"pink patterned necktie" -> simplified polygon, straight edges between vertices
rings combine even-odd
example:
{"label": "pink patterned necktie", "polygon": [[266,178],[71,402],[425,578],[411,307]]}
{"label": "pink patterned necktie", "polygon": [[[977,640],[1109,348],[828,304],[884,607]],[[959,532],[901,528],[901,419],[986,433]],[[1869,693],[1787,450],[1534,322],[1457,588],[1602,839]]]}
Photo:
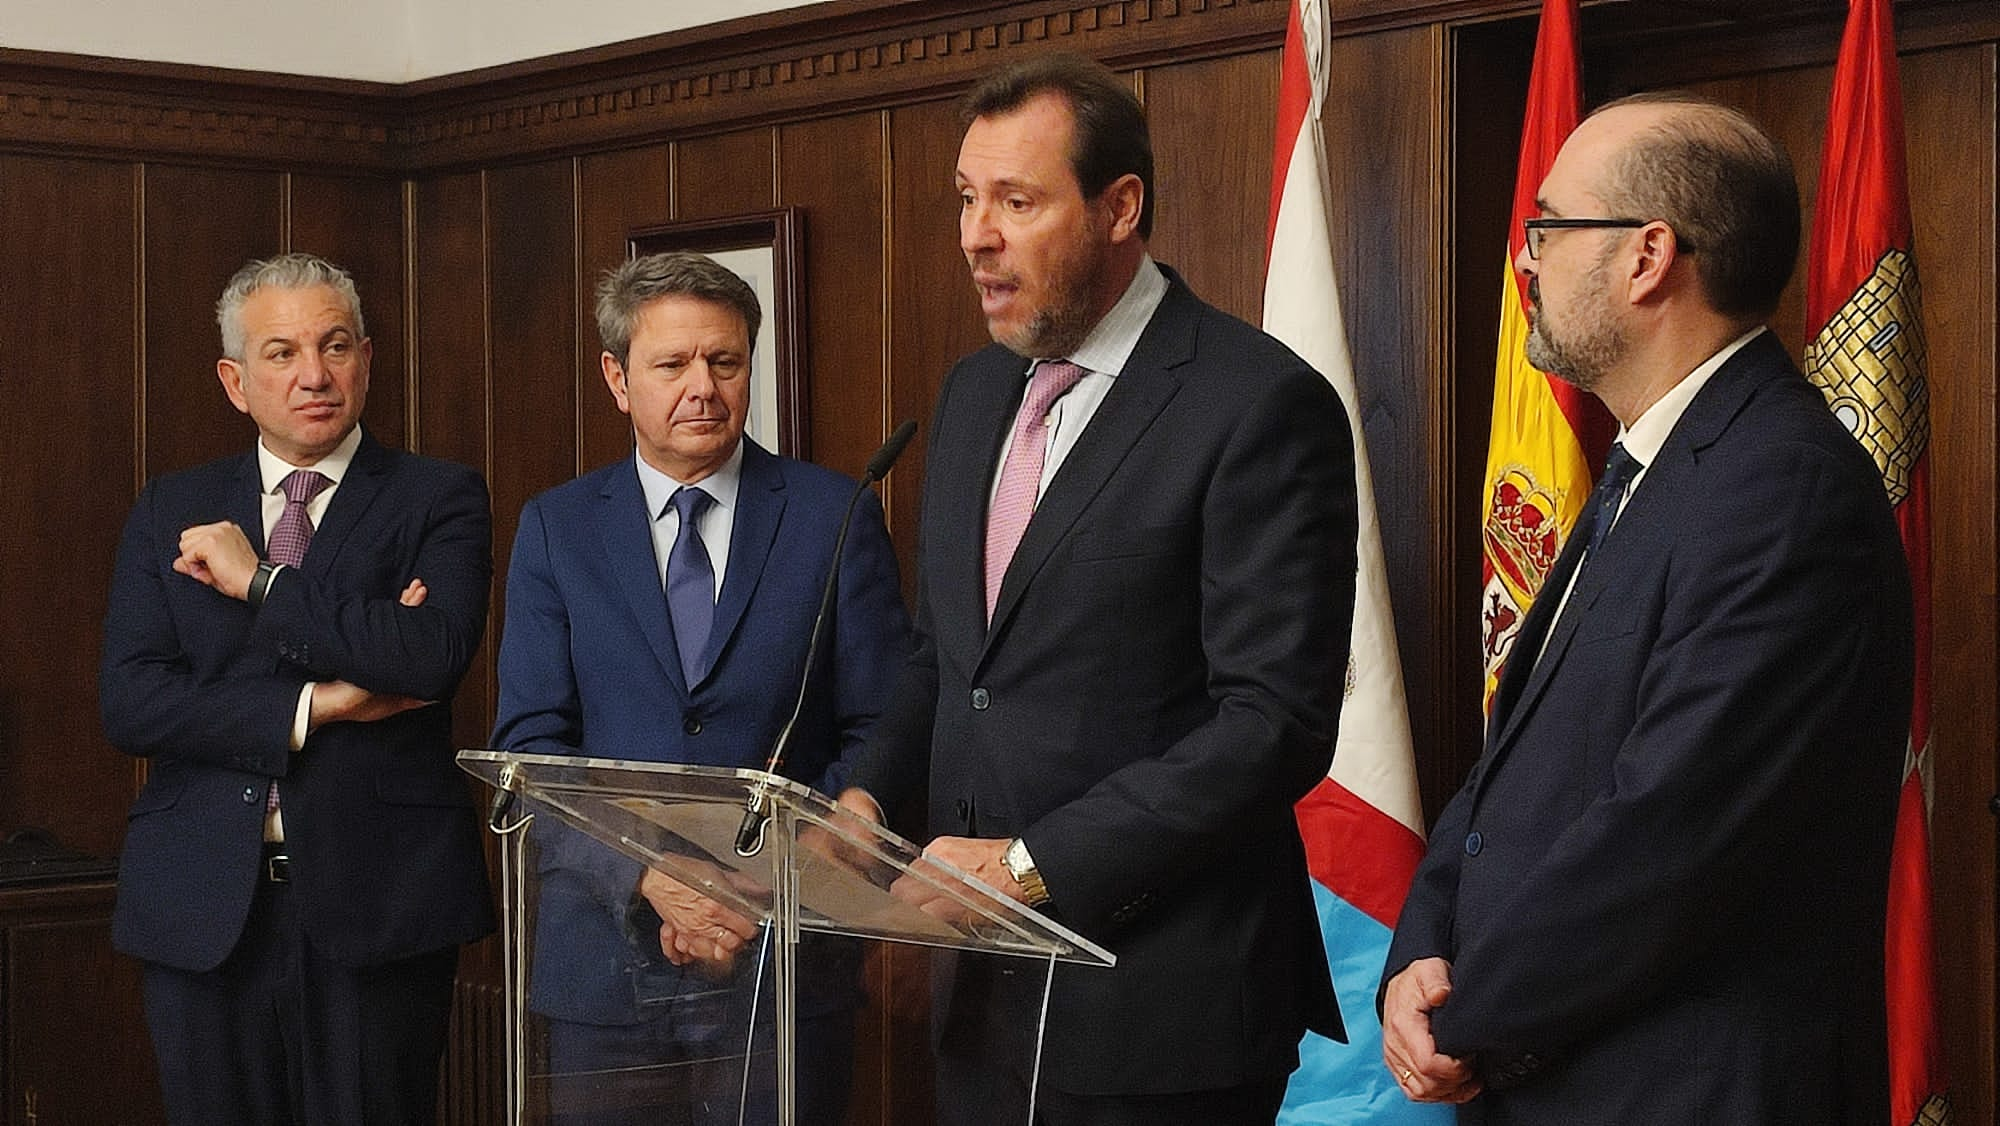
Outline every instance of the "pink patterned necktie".
{"label": "pink patterned necktie", "polygon": [[1047,449],[1047,416],[1054,402],[1075,386],[1086,370],[1068,361],[1039,362],[1031,378],[1026,400],[1017,417],[1009,450],[988,514],[984,558],[985,606],[988,623],[992,618],[1003,578],[1036,506]]}
{"label": "pink patterned necktie", "polygon": [[[287,500],[268,540],[266,554],[271,562],[292,567],[301,567],[314,530],[306,508],[310,501],[334,482],[316,471],[299,469],[291,472],[279,484]],[[279,807],[278,783],[273,779],[268,789],[266,807],[267,815]]]}
{"label": "pink patterned necktie", "polygon": [[267,556],[271,562],[294,567],[301,566],[314,531],[307,510],[309,502],[333,483],[330,479],[316,471],[301,469],[290,472],[279,485],[286,498],[285,506],[271,533],[267,546]]}

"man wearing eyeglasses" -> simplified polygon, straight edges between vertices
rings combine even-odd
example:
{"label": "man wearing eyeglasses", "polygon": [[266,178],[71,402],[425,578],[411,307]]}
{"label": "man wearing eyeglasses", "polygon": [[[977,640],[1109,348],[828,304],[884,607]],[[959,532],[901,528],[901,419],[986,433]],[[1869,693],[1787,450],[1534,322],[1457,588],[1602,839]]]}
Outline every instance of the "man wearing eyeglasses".
{"label": "man wearing eyeglasses", "polygon": [[1411,1099],[1461,1104],[1460,1122],[1525,1124],[1882,1123],[1887,1115],[1882,951],[1889,851],[1913,687],[1910,582],[1879,471],[1767,329],[1797,256],[1800,206],[1784,150],[1741,113],[1684,94],[1630,97],[1593,113],[1568,140],[1544,182],[1517,267],[1530,281],[1529,361],[1600,398],[1622,424],[1604,475],[1522,627],[1493,706],[1484,754],[1440,818],[1398,924],[1382,991],[1385,1061]]}

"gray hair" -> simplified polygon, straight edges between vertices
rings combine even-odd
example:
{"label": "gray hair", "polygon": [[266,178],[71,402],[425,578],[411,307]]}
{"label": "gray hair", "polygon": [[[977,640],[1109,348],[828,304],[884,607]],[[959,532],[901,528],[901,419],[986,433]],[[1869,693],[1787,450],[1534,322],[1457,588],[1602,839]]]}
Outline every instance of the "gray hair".
{"label": "gray hair", "polygon": [[357,338],[367,339],[358,293],[349,272],[320,257],[304,253],[287,253],[268,259],[250,261],[231,277],[216,305],[216,316],[225,357],[240,362],[245,359],[246,338],[241,316],[242,307],[255,292],[266,287],[295,290],[324,286],[333,289],[348,305]]}
{"label": "gray hair", "polygon": [[632,332],[642,307],[662,297],[685,296],[707,301],[741,314],[749,343],[754,348],[763,315],[754,289],[738,275],[705,254],[679,251],[644,255],[627,261],[604,274],[597,287],[596,317],[603,349],[612,354],[622,368],[628,363]]}

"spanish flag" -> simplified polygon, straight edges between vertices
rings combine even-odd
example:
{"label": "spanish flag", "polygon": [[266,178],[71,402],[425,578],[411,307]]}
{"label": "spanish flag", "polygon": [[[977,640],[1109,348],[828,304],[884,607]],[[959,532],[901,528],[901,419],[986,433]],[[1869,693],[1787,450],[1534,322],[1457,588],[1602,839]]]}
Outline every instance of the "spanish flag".
{"label": "spanish flag", "polygon": [[1908,200],[1901,98],[1889,0],[1852,0],[1834,78],[1808,256],[1805,370],[1842,420],[1874,456],[1896,511],[1913,585],[1916,630],[1915,693],[1892,858],[1885,952],[1892,1126],[1940,1126],[1951,1121],[1937,1022],[1927,798],[1931,771],[1930,548],[1927,356]]}
{"label": "spanish flag", "polygon": [[1526,287],[1512,265],[1525,237],[1521,222],[1537,215],[1536,193],[1564,141],[1579,121],[1581,103],[1577,39],[1577,0],[1543,0],[1520,148],[1508,239],[1482,518],[1482,633],[1486,704],[1489,710],[1501,670],[1521,624],[1592,489],[1593,466],[1600,466],[1615,428],[1605,410],[1592,397],[1530,366],[1522,352],[1528,331]]}

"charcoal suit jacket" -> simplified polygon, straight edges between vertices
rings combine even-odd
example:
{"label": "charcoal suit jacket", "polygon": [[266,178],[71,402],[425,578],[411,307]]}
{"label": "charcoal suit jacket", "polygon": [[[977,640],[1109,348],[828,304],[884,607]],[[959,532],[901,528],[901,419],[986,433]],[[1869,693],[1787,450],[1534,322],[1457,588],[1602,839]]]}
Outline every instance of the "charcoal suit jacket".
{"label": "charcoal suit jacket", "polygon": [[1439,820],[1399,921],[1384,979],[1424,956],[1450,959],[1455,990],[1431,1021],[1439,1050],[1475,1061],[1490,1090],[1462,1111],[1462,1121],[1488,1123],[1880,1123],[1885,1117],[1883,950],[1888,859],[1912,696],[1912,589],[1879,471],[1768,332],[1746,343],[1695,395],[1556,617],[1557,591],[1582,548],[1574,536],[1525,622],[1499,689],[1484,754]]}
{"label": "charcoal suit jacket", "polygon": [[[959,362],[942,388],[928,440],[919,547],[918,650],[854,780],[892,806],[927,780],[930,832],[1026,841],[1052,896],[1049,914],[1117,955],[1115,969],[1059,965],[1050,1004],[1042,1079],[1056,1089],[1087,1095],[1157,1094],[1235,1086],[1290,1071],[1304,1029],[1342,1035],[1292,804],[1326,776],[1338,719],[1355,584],[1356,503],[1350,424],[1335,390],[1273,338],[1203,303],[1169,270],[1169,289],[1109,392],[1046,488],[1007,570],[989,627],[983,602],[983,526],[996,465],[1022,398],[1028,361],[996,344]],[[943,990],[937,1026],[945,1044],[1007,1024],[1032,1029],[1040,980],[976,981],[964,972]]]}
{"label": "charcoal suit jacket", "polygon": [[[365,434],[299,566],[279,573],[260,609],[171,570],[184,528],[231,519],[263,554],[259,468],[254,451],[155,479],[145,487],[129,518],[119,547],[105,625],[99,688],[105,731],[118,749],[150,760],[148,781],[132,806],[120,868],[113,937],[120,951],[190,972],[214,969],[237,944],[260,877],[266,788],[277,778],[301,926],[324,956],[351,966],[374,964],[461,943],[490,932],[494,918],[469,779],[454,765],[450,701],[484,633],[491,574],[489,501],[485,483],[469,468],[384,447]],[[295,753],[289,743],[303,684],[332,679],[435,703],[376,722],[321,725]],[[413,578],[429,588],[421,607],[402,607],[398,596]]]}

